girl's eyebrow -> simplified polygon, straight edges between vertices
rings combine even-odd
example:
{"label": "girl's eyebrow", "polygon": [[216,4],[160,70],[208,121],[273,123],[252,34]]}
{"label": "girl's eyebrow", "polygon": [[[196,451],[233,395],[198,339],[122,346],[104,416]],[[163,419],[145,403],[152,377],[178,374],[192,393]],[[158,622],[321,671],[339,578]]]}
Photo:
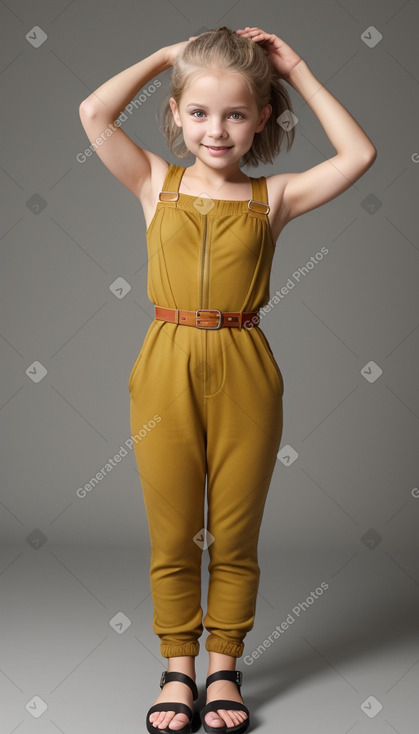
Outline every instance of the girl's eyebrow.
{"label": "girl's eyebrow", "polygon": [[[192,106],[199,107],[204,109],[208,109],[205,105],[197,103],[192,102],[185,107],[188,108]],[[243,105],[232,105],[228,108],[231,109],[244,109],[248,110],[249,109],[247,106]]]}

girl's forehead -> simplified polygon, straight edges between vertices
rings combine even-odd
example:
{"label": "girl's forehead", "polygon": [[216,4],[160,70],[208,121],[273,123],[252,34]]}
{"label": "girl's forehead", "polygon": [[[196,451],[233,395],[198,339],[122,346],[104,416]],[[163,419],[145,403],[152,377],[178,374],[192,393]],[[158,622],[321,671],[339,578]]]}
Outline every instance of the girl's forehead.
{"label": "girl's forehead", "polygon": [[204,70],[192,78],[187,85],[182,95],[182,101],[189,100],[198,102],[197,95],[203,98],[206,95],[211,96],[218,94],[233,96],[238,99],[246,99],[253,98],[248,82],[242,74],[228,70]]}
{"label": "girl's forehead", "polygon": [[238,86],[246,86],[247,79],[245,77],[242,73],[226,68],[220,68],[218,67],[214,68],[208,67],[208,68],[196,70],[197,71],[191,73],[191,76],[187,86],[209,84],[207,83],[223,82]]}

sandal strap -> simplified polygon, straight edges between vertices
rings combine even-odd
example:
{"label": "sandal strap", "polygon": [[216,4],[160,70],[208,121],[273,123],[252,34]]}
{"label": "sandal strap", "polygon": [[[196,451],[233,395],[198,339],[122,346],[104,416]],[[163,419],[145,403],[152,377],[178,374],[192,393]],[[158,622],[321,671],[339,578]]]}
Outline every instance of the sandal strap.
{"label": "sandal strap", "polygon": [[221,670],[213,673],[207,677],[206,682],[206,689],[213,682],[217,680],[229,680],[233,682],[237,685],[239,692],[242,684],[242,672],[240,671]]}
{"label": "sandal strap", "polygon": [[174,672],[163,671],[162,675],[161,673],[160,686],[162,689],[166,682],[177,681],[187,684],[191,690],[193,694],[193,700],[195,701],[198,697],[198,690],[196,685],[192,678],[189,676],[180,672]]}

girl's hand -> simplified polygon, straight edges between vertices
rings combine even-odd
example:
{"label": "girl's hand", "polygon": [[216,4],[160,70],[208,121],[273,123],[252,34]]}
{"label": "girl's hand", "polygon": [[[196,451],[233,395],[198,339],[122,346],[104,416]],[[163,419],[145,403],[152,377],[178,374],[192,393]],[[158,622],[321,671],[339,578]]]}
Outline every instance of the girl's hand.
{"label": "girl's hand", "polygon": [[165,47],[165,52],[167,61],[172,67],[175,60],[178,55],[183,52],[183,50],[189,42],[197,37],[189,37],[189,40]]}
{"label": "girl's hand", "polygon": [[281,39],[275,35],[267,33],[256,27],[248,27],[241,29],[236,30],[237,33],[254,41],[260,44],[269,51],[270,60],[278,71],[281,77],[286,78],[292,70],[302,59],[294,50]]}

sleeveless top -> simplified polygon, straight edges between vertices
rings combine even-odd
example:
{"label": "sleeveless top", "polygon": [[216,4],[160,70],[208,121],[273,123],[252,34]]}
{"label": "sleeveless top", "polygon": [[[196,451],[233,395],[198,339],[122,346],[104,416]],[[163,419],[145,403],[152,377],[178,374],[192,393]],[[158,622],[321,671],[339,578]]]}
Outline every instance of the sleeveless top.
{"label": "sleeveless top", "polygon": [[270,296],[269,289],[271,268],[275,247],[268,216],[269,208],[265,175],[258,178],[250,177],[252,188],[252,198],[244,201],[221,200],[208,197],[202,191],[200,196],[179,193],[180,182],[186,168],[170,163],[153,217],[146,232],[148,260],[147,294],[151,302],[159,306],[192,310],[200,308],[218,309],[222,311],[255,311],[268,303]]}

